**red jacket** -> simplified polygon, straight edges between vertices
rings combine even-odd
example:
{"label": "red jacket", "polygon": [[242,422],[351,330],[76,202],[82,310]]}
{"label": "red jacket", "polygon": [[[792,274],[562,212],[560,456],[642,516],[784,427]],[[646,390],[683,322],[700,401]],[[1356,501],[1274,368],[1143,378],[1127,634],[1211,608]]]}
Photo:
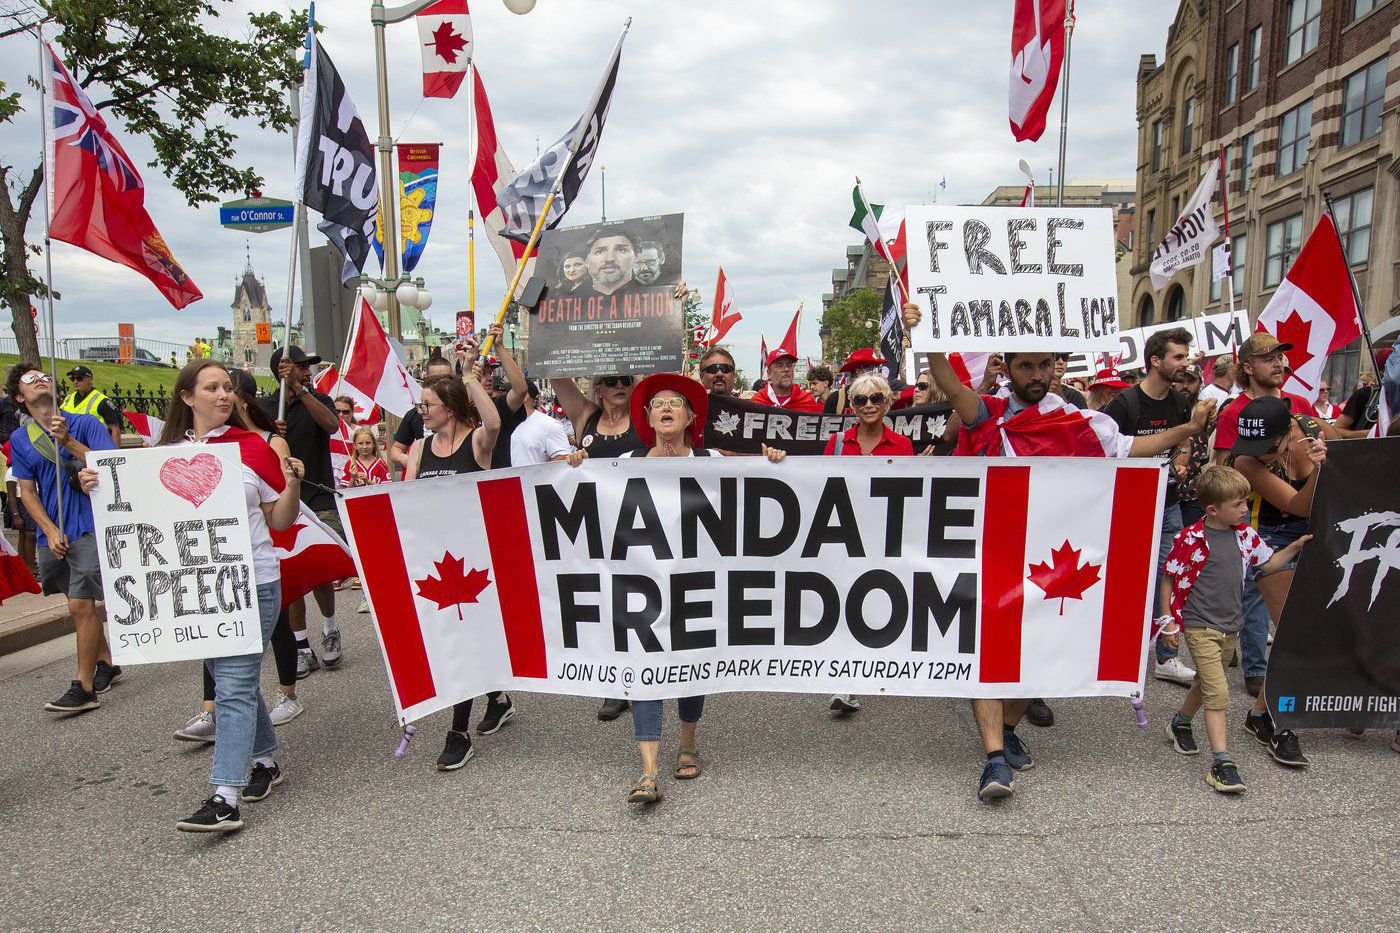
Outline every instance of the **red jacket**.
{"label": "red jacket", "polygon": [[810,412],[824,412],[824,405],[804,389],[794,384],[790,395],[780,401],[770,384],[761,392],[754,395],[752,401],[759,404],[799,411]]}
{"label": "red jacket", "polygon": [[[1204,518],[1176,533],[1163,569],[1172,579],[1170,611],[1175,621],[1180,625],[1185,602],[1211,552],[1204,531]],[[1249,524],[1242,524],[1234,528],[1241,558],[1245,568],[1262,565],[1273,556],[1273,550]]]}
{"label": "red jacket", "polygon": [[[857,436],[859,425],[855,425],[843,432],[831,435],[824,450],[825,455],[854,456],[863,455]],[[910,439],[885,427],[884,436],[870,452],[870,456],[912,456],[914,452]]]}

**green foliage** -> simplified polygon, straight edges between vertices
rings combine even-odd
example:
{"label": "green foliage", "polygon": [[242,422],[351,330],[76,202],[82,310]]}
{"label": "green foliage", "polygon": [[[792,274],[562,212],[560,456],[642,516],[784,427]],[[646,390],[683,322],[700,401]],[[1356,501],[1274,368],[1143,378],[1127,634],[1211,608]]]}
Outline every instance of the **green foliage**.
{"label": "green foliage", "polygon": [[831,336],[828,342],[828,358],[832,360],[842,360],[857,349],[878,347],[879,337],[879,323],[883,300],[881,293],[869,288],[860,288],[853,291],[831,305],[825,314],[822,323],[830,329]]}
{"label": "green foliage", "polygon": [[20,92],[5,93],[6,87],[4,82],[0,80],[0,122],[8,122],[23,109],[20,100]]}

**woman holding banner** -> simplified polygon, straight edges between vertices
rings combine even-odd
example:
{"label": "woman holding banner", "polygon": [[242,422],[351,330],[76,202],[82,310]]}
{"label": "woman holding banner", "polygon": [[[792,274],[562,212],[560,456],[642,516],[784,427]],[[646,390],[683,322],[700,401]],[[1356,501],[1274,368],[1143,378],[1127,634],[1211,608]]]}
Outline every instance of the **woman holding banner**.
{"label": "woman holding banner", "polygon": [[[644,378],[630,395],[630,415],[640,444],[632,450],[622,453],[621,457],[675,457],[720,456],[717,452],[703,448],[704,425],[708,411],[708,393],[698,381],[676,374],[657,374]],[[643,765],[642,776],[628,794],[628,803],[645,804],[661,800],[658,764],[662,714],[662,700],[639,700],[632,702],[634,732]],[[681,723],[681,742],[674,776],[681,781],[700,777],[702,764],[696,741],[696,728],[703,712],[704,696],[680,697],[678,704]],[[585,448],[568,455],[567,462],[576,467],[593,455]],[[762,454],[771,462],[780,462],[786,452],[765,447]]]}
{"label": "woman holding banner", "polygon": [[[431,436],[415,440],[407,456],[404,481],[489,470],[501,421],[498,409],[481,384],[481,377],[485,370],[483,361],[477,360],[463,380],[450,375],[435,376],[423,384],[421,400],[417,408]],[[463,766],[474,753],[470,733],[470,718],[473,702],[469,699],[453,705],[453,722],[435,767],[441,771],[455,770]],[[478,728],[478,735],[493,734],[514,714],[513,704],[507,693],[488,693],[488,709]]]}
{"label": "woman holding banner", "polygon": [[[186,365],[178,375],[167,408],[167,418],[157,446],[194,446],[207,443],[238,443],[242,457],[244,489],[252,548],[251,558],[264,645],[270,640],[280,607],[280,568],[269,531],[289,528],[298,517],[302,463],[291,457],[279,457],[262,437],[250,430],[236,403],[234,385],[222,364],[199,358]],[[175,825],[187,832],[229,832],[243,828],[238,802],[263,800],[285,777],[271,757],[278,743],[260,691],[261,653],[208,659],[205,663],[216,682],[215,715],[219,726],[215,744],[211,781],[216,790],[193,815]],[[90,491],[100,482],[98,471],[86,468],[80,475],[83,490]]]}

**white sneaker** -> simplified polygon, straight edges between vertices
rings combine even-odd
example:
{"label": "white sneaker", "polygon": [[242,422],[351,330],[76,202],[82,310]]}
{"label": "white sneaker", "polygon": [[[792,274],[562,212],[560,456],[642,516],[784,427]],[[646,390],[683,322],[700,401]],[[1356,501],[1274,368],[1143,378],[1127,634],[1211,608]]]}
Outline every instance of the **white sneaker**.
{"label": "white sneaker", "polygon": [[839,714],[844,715],[859,710],[861,706],[860,702],[851,695],[832,695],[829,709]]}
{"label": "white sneaker", "polygon": [[357,609],[357,613],[362,614],[368,614],[370,610],[367,598],[363,596]]}
{"label": "white sneaker", "polygon": [[341,633],[337,628],[323,635],[321,644],[322,648],[321,657],[326,667],[334,667],[339,664],[342,659]]}
{"label": "white sneaker", "polygon": [[270,710],[269,715],[273,726],[280,726],[299,716],[305,709],[296,697],[279,693],[279,698],[275,706]]}
{"label": "white sneaker", "polygon": [[173,734],[176,739],[186,741],[211,742],[215,740],[216,729],[214,716],[213,712],[201,711],[186,724],[187,725]]}
{"label": "white sneaker", "polygon": [[304,648],[298,648],[297,669],[296,676],[298,680],[306,678],[313,671],[320,669],[321,664],[314,651],[309,646]]}
{"label": "white sneaker", "polygon": [[1155,675],[1157,679],[1190,687],[1196,675],[1196,671],[1188,667],[1176,656],[1164,662],[1159,662],[1156,666]]}

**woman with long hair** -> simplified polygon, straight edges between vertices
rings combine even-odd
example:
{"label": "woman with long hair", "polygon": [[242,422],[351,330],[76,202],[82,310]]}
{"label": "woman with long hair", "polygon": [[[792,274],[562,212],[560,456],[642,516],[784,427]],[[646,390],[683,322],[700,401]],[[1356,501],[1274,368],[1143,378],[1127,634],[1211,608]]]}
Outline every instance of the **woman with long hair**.
{"label": "woman with long hair", "polygon": [[352,438],[354,453],[346,463],[343,473],[343,485],[355,487],[391,482],[392,478],[386,462],[380,457],[378,442],[373,430],[368,427],[355,428]]}
{"label": "woman with long hair", "polygon": [[[499,411],[481,384],[484,364],[478,360],[462,380],[452,375],[435,376],[424,384],[418,410],[422,416],[424,427],[432,435],[414,441],[408,453],[404,482],[489,470],[501,422]],[[473,755],[470,724],[473,701],[469,699],[453,705],[452,724],[436,766],[439,771],[455,770],[463,766]],[[477,731],[479,735],[494,734],[515,712],[510,696],[500,691],[488,694],[487,711]]]}
{"label": "woman with long hair", "polygon": [[[298,516],[302,463],[292,458],[278,455],[260,435],[254,432],[237,404],[233,383],[223,365],[206,358],[189,362],[178,374],[167,408],[165,424],[157,446],[195,446],[210,443],[237,443],[242,454],[244,491],[252,549],[250,556],[264,644],[270,640],[280,607],[280,568],[269,532],[290,527]],[[255,654],[206,659],[205,664],[215,680],[215,715],[217,724],[211,779],[215,792],[189,817],[176,823],[179,830],[194,832],[230,832],[244,827],[238,802],[263,800],[285,776],[271,756],[278,746],[273,726],[259,688],[263,653]],[[87,469],[80,474],[83,490],[90,491],[103,481],[97,470]]]}
{"label": "woman with long hair", "polygon": [[565,253],[560,262],[558,277],[559,284],[558,288],[566,295],[572,294],[580,290],[587,285],[588,277],[585,258],[587,253],[581,248],[575,248]]}

